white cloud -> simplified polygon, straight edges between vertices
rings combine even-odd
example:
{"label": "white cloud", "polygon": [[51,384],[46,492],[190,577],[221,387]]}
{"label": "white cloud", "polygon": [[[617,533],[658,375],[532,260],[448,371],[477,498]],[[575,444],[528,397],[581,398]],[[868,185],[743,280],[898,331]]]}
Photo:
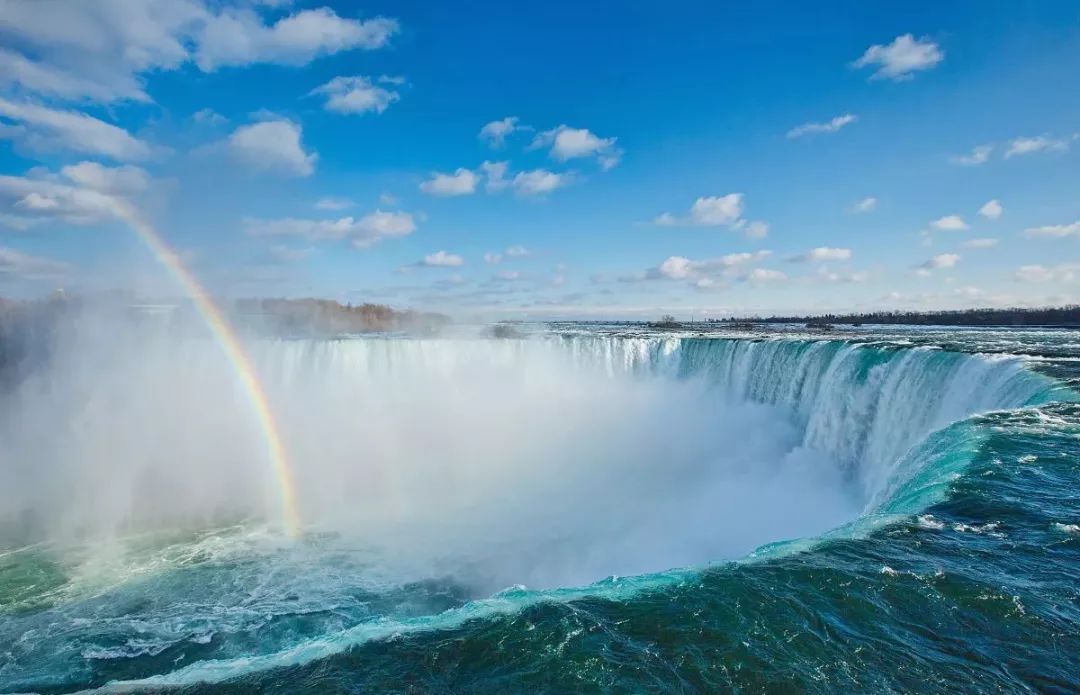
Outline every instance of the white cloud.
{"label": "white cloud", "polygon": [[735,253],[712,259],[696,261],[680,256],[671,256],[654,268],[634,279],[651,279],[664,278],[676,280],[683,280],[696,279],[721,274],[725,274],[734,268],[753,262],[760,261],[772,254],[769,250]]}
{"label": "white cloud", "polygon": [[353,206],[354,202],[346,198],[341,198],[328,196],[320,198],[314,205],[314,209],[328,211],[337,211],[349,208]]}
{"label": "white cloud", "polygon": [[[1056,137],[1046,134],[1034,136],[1017,137],[1004,144],[1004,158],[1008,159],[1013,157],[1043,152],[1063,152],[1069,150],[1072,142],[1080,138],[1080,134],[1075,134],[1070,137]],[[967,155],[959,155],[950,157],[950,162],[955,164],[972,166],[986,163],[997,148],[995,144],[990,143],[977,146]]]}
{"label": "white cloud", "polygon": [[304,238],[310,241],[349,239],[357,248],[366,248],[386,239],[403,237],[415,232],[416,225],[412,215],[405,212],[386,212],[378,210],[359,218],[349,217],[321,220],[289,218],[270,220],[246,219],[246,230],[250,235],[270,237],[281,236]]}
{"label": "white cloud", "polygon": [[61,276],[69,270],[70,266],[66,263],[27,254],[11,248],[0,246],[0,277],[12,276],[24,279],[51,279]]}
{"label": "white cloud", "polygon": [[766,237],[769,231],[769,225],[762,221],[752,221],[746,225],[743,229],[745,236],[750,239],[760,239]]}
{"label": "white cloud", "polygon": [[749,283],[753,285],[764,284],[783,281],[787,279],[787,275],[780,271],[769,269],[759,268],[755,268],[748,273],[744,279]]}
{"label": "white cloud", "polygon": [[961,231],[969,229],[969,225],[958,215],[947,215],[930,222],[930,226],[935,229],[941,231]]}
{"label": "white cloud", "polygon": [[1046,135],[1031,137],[1019,137],[1011,140],[1005,153],[1005,159],[1015,156],[1043,152],[1060,152],[1069,149],[1069,141],[1065,139],[1056,139]]}
{"label": "white cloud", "polygon": [[123,75],[117,76],[114,84],[100,84],[90,78],[82,77],[55,66],[31,60],[16,52],[0,48],[0,86],[18,85],[27,91],[52,97],[83,98],[106,101],[121,97],[142,101],[149,101],[141,88],[131,79],[125,79]]}
{"label": "white cloud", "polygon": [[0,128],[0,138],[6,135],[35,150],[63,150],[108,157],[120,161],[135,161],[148,159],[153,154],[153,148],[145,142],[134,137],[124,129],[77,111],[56,110],[28,102],[15,102],[0,98],[0,117],[16,123],[14,127]]}
{"label": "white cloud", "polygon": [[399,93],[377,85],[366,76],[338,76],[311,91],[310,95],[322,95],[326,97],[325,110],[346,114],[361,114],[374,111],[381,114],[393,103],[401,98]]}
{"label": "white cloud", "polygon": [[360,20],[339,17],[332,9],[324,7],[302,11],[280,19],[271,25],[265,24],[257,13],[240,9],[228,9],[205,22],[199,35],[195,61],[201,70],[212,71],[223,66],[235,66],[263,62],[303,65],[318,57],[353,49],[373,50],[385,46],[400,27],[396,20],[382,17]]}
{"label": "white cloud", "polygon": [[305,152],[302,142],[302,129],[300,125],[285,119],[263,121],[239,127],[227,138],[227,145],[232,155],[240,161],[258,170],[271,171],[297,176],[308,176],[313,174],[318,154]]}
{"label": "white cloud", "polygon": [[687,279],[693,276],[700,262],[694,262],[687,258],[678,256],[672,256],[661,263],[657,268],[658,274],[666,278],[678,280]]}
{"label": "white cloud", "polygon": [[4,31],[12,46],[18,45],[25,53],[0,48],[0,86],[15,84],[27,91],[64,99],[87,99],[106,102],[121,99],[150,101],[144,90],[144,75],[150,72],[176,70],[193,60],[205,72],[224,66],[266,62],[299,65],[321,56],[357,48],[372,49],[385,45],[398,28],[396,20],[378,17],[366,20],[342,18],[326,7],[299,11],[267,24],[259,7],[243,3],[228,3],[206,0],[98,0],[71,3],[30,0],[7,0],[4,4]]}
{"label": "white cloud", "polygon": [[512,183],[506,179],[509,165],[509,161],[484,161],[480,167],[486,179],[485,187],[488,192],[497,192],[504,189]]}
{"label": "white cloud", "polygon": [[858,214],[859,213],[867,213],[872,211],[877,207],[878,199],[875,197],[866,197],[854,203],[850,208],[850,212]]}
{"label": "white cloud", "polygon": [[983,164],[987,162],[994,150],[994,145],[989,144],[975,146],[968,155],[957,155],[950,157],[950,162],[964,166],[974,166]]}
{"label": "white cloud", "polygon": [[1059,282],[1073,282],[1080,278],[1080,263],[1067,263],[1055,266],[1027,265],[1020,267],[1014,274],[1015,279],[1023,282],[1036,283]]}
{"label": "white cloud", "polygon": [[990,220],[995,220],[1001,217],[1004,211],[1003,207],[999,200],[993,199],[986,203],[979,209],[978,214]]}
{"label": "white cloud", "polygon": [[532,251],[521,245],[516,245],[509,247],[505,250],[505,254],[507,257],[514,258],[523,257],[531,255]]}
{"label": "white cloud", "polygon": [[128,165],[109,167],[96,162],[85,161],[63,167],[60,171],[61,175],[78,185],[100,192],[121,195],[129,195],[143,192],[149,187],[150,179],[146,171],[139,167]]}
{"label": "white cloud", "polygon": [[506,138],[514,132],[530,129],[527,126],[519,125],[519,118],[515,116],[511,116],[502,119],[490,122],[484,125],[480,131],[478,137],[494,148],[499,148],[505,145]]}
{"label": "white cloud", "polygon": [[179,67],[188,57],[187,40],[208,14],[202,2],[190,0],[149,0],[137,3],[109,0],[75,3],[44,3],[33,0],[14,0],[4,3],[4,29],[12,44],[26,46],[32,58],[6,51],[0,62],[0,83],[17,84],[25,90],[54,97],[108,101],[121,98],[148,101],[138,74],[152,70],[170,70]]}
{"label": "white cloud", "polygon": [[690,219],[694,224],[710,226],[723,225],[733,225],[741,218],[744,206],[742,193],[734,193],[721,196],[715,196],[699,197],[692,206],[690,212]]}
{"label": "white cloud", "polygon": [[464,259],[459,255],[440,250],[432,254],[425,256],[419,264],[428,267],[457,267],[464,264]]}
{"label": "white cloud", "polygon": [[944,54],[938,44],[926,37],[917,39],[911,34],[905,34],[895,38],[892,43],[884,45],[871,45],[860,58],[853,63],[853,68],[876,67],[871,79],[890,79],[896,81],[911,79],[915,72],[931,69],[944,60]]}
{"label": "white cloud", "polygon": [[851,250],[846,248],[816,247],[804,253],[792,256],[787,259],[790,262],[808,262],[813,263],[833,261],[845,261],[850,260],[852,254]]}
{"label": "white cloud", "polygon": [[416,228],[412,215],[404,212],[385,212],[377,210],[357,220],[356,227],[358,234],[354,235],[353,244],[361,248],[369,246],[385,238],[401,237],[411,234]]}
{"label": "white cloud", "polygon": [[1080,237],[1080,220],[1071,224],[1055,225],[1051,225],[1028,228],[1024,230],[1024,234],[1029,237],[1043,237],[1060,238],[1073,236]]}
{"label": "white cloud", "polygon": [[845,126],[857,121],[857,116],[849,113],[847,114],[839,115],[826,122],[808,122],[795,127],[787,132],[787,137],[792,139],[811,134],[828,133],[835,133]]}
{"label": "white cloud", "polygon": [[598,155],[597,160],[603,170],[607,171],[618,165],[621,161],[623,153],[622,149],[617,149],[610,152]]}
{"label": "white cloud", "polygon": [[492,279],[505,282],[512,282],[521,279],[521,275],[519,271],[504,270],[496,272]]}
{"label": "white cloud", "polygon": [[654,218],[653,223],[659,226],[725,226],[736,231],[742,231],[749,239],[760,239],[768,235],[769,225],[761,220],[748,222],[743,218],[744,206],[744,197],[742,193],[732,193],[721,196],[704,196],[696,199],[687,216],[679,216],[666,211]]}
{"label": "white cloud", "polygon": [[200,110],[192,114],[192,120],[200,124],[211,126],[221,125],[229,121],[226,117],[218,113],[211,108],[207,107]]}
{"label": "white cloud", "polygon": [[459,168],[452,174],[435,172],[430,180],[422,182],[419,187],[421,191],[430,195],[447,197],[454,196],[469,195],[475,193],[479,177],[471,170],[464,168]]}
{"label": "white cloud", "polygon": [[995,247],[999,242],[999,240],[995,238],[978,238],[965,241],[962,245],[966,248],[975,249],[983,249]]}
{"label": "white cloud", "polygon": [[379,194],[379,204],[387,206],[396,206],[399,202],[397,197],[389,193],[384,193]]}
{"label": "white cloud", "polygon": [[484,253],[483,259],[485,263],[492,264],[497,264],[502,261],[503,257],[501,253],[492,252]]}
{"label": "white cloud", "polygon": [[861,283],[867,281],[871,275],[865,271],[860,271],[845,273],[830,270],[823,266],[819,266],[817,273],[817,278],[822,281],[832,283]]}
{"label": "white cloud", "polygon": [[72,224],[92,224],[116,218],[120,209],[119,201],[107,193],[87,187],[58,182],[56,175],[51,174],[46,178],[17,177],[0,175],[0,204],[6,205],[17,218],[43,220],[56,219]]}
{"label": "white cloud", "polygon": [[616,146],[617,137],[601,138],[587,129],[572,128],[566,125],[561,125],[556,128],[539,133],[534,139],[532,148],[550,147],[549,156],[558,161],[565,161],[576,158],[596,157],[603,169],[610,169],[619,163],[622,153]]}
{"label": "white cloud", "polygon": [[559,174],[543,169],[519,172],[512,180],[512,185],[519,195],[526,196],[542,196],[568,185],[572,180],[572,174]]}
{"label": "white cloud", "polygon": [[654,223],[661,226],[679,226],[688,225],[711,226],[732,226],[739,222],[742,218],[744,207],[744,197],[742,193],[732,193],[721,196],[705,196],[697,198],[693,204],[687,217],[679,217],[671,213],[665,212],[655,218]]}
{"label": "white cloud", "polygon": [[41,211],[52,212],[56,210],[61,206],[55,198],[32,191],[16,203],[14,206],[32,212],[39,212]]}
{"label": "white cloud", "polygon": [[945,253],[934,256],[916,267],[916,271],[920,274],[926,275],[934,270],[952,268],[959,262],[960,256],[956,254]]}
{"label": "white cloud", "polygon": [[574,177],[574,172],[557,173],[544,169],[521,171],[510,178],[509,161],[484,161],[476,171],[461,167],[451,174],[435,172],[432,178],[420,184],[420,190],[431,195],[446,196],[470,195],[474,193],[482,181],[488,193],[497,193],[512,187],[520,196],[535,196],[539,197],[570,184]]}

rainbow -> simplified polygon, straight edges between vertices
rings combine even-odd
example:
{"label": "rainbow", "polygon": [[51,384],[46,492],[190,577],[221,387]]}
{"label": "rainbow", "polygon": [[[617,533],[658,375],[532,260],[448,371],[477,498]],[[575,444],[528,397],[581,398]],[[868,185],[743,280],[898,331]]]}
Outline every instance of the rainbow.
{"label": "rainbow", "polygon": [[116,215],[129,225],[190,297],[233,365],[252,406],[265,439],[268,455],[278,484],[285,527],[290,536],[300,534],[301,524],[294,477],[283,442],[268,399],[251,361],[221,310],[192,273],[182,263],[175,251],[165,242],[151,225],[142,219],[132,207],[116,199]]}

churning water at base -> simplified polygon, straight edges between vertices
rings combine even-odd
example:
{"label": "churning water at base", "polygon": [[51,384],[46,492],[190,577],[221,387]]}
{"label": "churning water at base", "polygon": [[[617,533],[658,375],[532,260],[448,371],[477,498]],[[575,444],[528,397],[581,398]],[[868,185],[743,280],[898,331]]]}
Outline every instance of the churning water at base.
{"label": "churning water at base", "polygon": [[[139,341],[135,350],[87,349],[60,355],[3,397],[0,430],[10,446],[0,453],[0,523],[10,540],[0,557],[0,646],[0,691],[64,692],[99,686],[143,692],[156,686],[241,692],[472,691],[604,691],[749,689],[946,691],[982,678],[987,690],[1076,687],[1060,654],[1076,644],[1077,511],[1065,493],[1076,481],[1077,416],[1066,381],[1031,370],[1031,362],[1011,354],[977,355],[894,340],[629,335],[578,328],[524,339],[275,341],[250,346],[292,455],[306,534],[293,540],[279,532],[279,482],[265,469],[258,432],[227,368],[210,343],[162,337]],[[975,625],[983,637],[960,640]]]}

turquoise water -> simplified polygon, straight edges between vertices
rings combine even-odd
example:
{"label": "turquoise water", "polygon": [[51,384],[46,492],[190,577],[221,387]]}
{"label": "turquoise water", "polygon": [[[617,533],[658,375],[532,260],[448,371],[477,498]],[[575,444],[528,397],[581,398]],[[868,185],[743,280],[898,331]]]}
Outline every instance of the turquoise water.
{"label": "turquoise water", "polygon": [[[380,375],[391,383],[420,368],[454,371],[533,364],[542,353],[572,373],[625,382],[687,384],[693,391],[662,391],[665,409],[693,397],[684,419],[713,401],[735,404],[717,417],[740,418],[738,429],[715,423],[722,444],[708,455],[749,450],[751,463],[774,450],[751,440],[790,438],[779,476],[826,463],[837,475],[811,491],[821,505],[851,504],[835,516],[803,515],[763,537],[740,527],[787,514],[784,503],[805,498],[772,488],[737,513],[696,516],[690,525],[660,514],[657,529],[682,541],[703,529],[708,537],[729,533],[752,546],[692,544],[691,563],[612,577],[604,562],[647,566],[656,553],[598,552],[612,537],[592,534],[601,517],[574,512],[558,547],[522,537],[532,568],[565,561],[567,553],[599,553],[587,569],[532,586],[514,585],[520,560],[507,566],[473,552],[472,565],[423,563],[403,573],[382,545],[338,525],[313,523],[299,540],[284,536],[272,514],[243,513],[226,522],[128,528],[108,541],[54,536],[11,541],[0,554],[0,692],[128,691],[329,693],[382,692],[1076,692],[1080,686],[1074,655],[1080,651],[1080,410],[1075,391],[1080,371],[1080,333],[1065,331],[859,331],[823,338],[786,329],[759,335],[656,333],[626,326],[536,327],[524,340],[362,340],[253,346],[257,364],[278,399],[331,373],[334,383]],[[661,475],[640,486],[626,484],[627,470],[598,482],[619,487],[626,519],[651,515],[665,475],[698,476],[696,466],[671,467],[684,451],[672,445],[670,454],[647,452]],[[512,557],[517,528],[501,533],[482,515],[464,547],[485,546],[492,557]],[[718,483],[705,479],[672,489],[686,495],[685,516],[702,513],[691,491]],[[571,508],[573,501],[551,494],[538,509]],[[496,584],[476,579],[498,567]],[[708,421],[693,436],[709,437]],[[519,506],[498,507],[499,519]],[[754,507],[775,503],[761,516]]]}

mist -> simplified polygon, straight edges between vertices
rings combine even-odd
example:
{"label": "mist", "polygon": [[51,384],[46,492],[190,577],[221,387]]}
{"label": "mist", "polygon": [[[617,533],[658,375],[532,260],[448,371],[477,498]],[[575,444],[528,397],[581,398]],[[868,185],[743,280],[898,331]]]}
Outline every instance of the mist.
{"label": "mist", "polygon": [[[249,340],[246,345],[269,399],[293,470],[303,533],[293,544],[327,533],[371,554],[383,571],[403,579],[450,575],[480,594],[519,584],[535,588],[585,584],[612,575],[628,575],[736,558],[769,541],[815,535],[857,516],[864,501],[836,462],[822,451],[804,448],[802,425],[784,407],[742,402],[707,381],[618,372],[575,358],[555,339],[502,340],[476,337],[455,339]],[[10,543],[46,540],[59,544],[102,544],[147,530],[205,527],[240,522],[282,529],[281,488],[267,458],[265,440],[234,367],[211,338],[88,313],[53,335],[45,357],[0,395],[0,526]]]}

